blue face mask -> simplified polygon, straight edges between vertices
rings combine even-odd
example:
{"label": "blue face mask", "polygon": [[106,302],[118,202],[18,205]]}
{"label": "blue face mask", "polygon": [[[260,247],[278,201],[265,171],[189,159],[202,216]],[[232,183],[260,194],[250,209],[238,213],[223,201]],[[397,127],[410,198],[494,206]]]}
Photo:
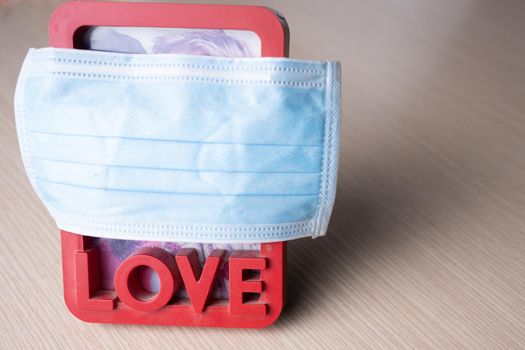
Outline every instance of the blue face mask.
{"label": "blue face mask", "polygon": [[61,229],[90,236],[139,240],[215,242],[271,242],[325,234],[335,196],[338,155],[340,110],[340,71],[338,63],[304,61],[276,58],[224,58],[196,56],[106,53],[83,50],[45,48],[30,50],[19,77],[15,100],[17,127],[22,156],[31,183]]}

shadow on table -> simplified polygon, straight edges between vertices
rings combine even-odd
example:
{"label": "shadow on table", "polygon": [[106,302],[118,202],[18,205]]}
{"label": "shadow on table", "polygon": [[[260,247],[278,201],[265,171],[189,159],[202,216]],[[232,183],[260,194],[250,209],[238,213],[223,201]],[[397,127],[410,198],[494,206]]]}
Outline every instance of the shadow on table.
{"label": "shadow on table", "polygon": [[[277,327],[299,320],[311,314],[322,312],[323,304],[336,302],[341,295],[350,295],[350,291],[341,290],[343,284],[350,285],[364,267],[385,254],[408,255],[412,253],[407,244],[408,236],[412,240],[423,239],[430,234],[434,220],[445,221],[468,203],[468,194],[465,190],[466,182],[458,177],[456,165],[460,162],[462,171],[475,172],[479,167],[472,154],[476,148],[469,144],[472,140],[464,136],[465,130],[457,130],[450,127],[463,118],[465,111],[456,96],[442,91],[449,100],[446,108],[434,98],[442,75],[458,67],[454,56],[436,56],[436,62],[429,62],[428,68],[407,91],[407,95],[397,104],[398,108],[388,109],[380,118],[390,125],[381,129],[381,135],[373,135],[375,124],[366,122],[367,116],[355,115],[359,108],[351,107],[343,121],[341,156],[337,195],[327,236],[317,239],[302,239],[290,242],[288,248],[288,296],[286,305]],[[423,114],[426,108],[449,112],[441,117],[449,123],[443,123]],[[352,130],[351,120],[360,118],[357,130]],[[458,27],[451,31],[463,31],[460,19]],[[456,48],[452,47],[446,52],[455,52]],[[458,137],[465,140],[458,143]],[[421,107],[414,108],[414,103]]]}

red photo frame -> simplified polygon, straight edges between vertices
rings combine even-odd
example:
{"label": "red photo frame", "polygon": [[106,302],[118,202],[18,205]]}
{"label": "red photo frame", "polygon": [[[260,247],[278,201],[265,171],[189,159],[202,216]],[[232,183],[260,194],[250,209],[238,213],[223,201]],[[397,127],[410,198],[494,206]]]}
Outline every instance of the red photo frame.
{"label": "red photo frame", "polygon": [[[223,259],[223,253],[215,250],[201,267],[194,251],[185,248],[175,256],[159,249],[152,248],[134,253],[119,266],[115,278],[115,290],[100,290],[100,264],[98,247],[92,243],[92,238],[81,234],[61,231],[63,277],[65,301],[70,311],[82,321],[101,323],[154,324],[160,325],[262,328],[271,324],[279,317],[285,302],[286,261],[286,242],[263,243],[258,254],[246,251],[234,251],[229,259],[230,279],[230,297],[228,301],[210,300],[210,293],[217,267]],[[80,48],[81,37],[90,26],[155,27],[248,30],[257,34],[261,42],[261,55],[269,57],[286,57],[288,53],[288,29],[284,18],[269,8],[257,6],[179,4],[169,3],[82,2],[68,2],[57,8],[50,19],[49,28],[49,42],[52,47],[69,48]],[[147,300],[140,299],[133,273],[138,266],[148,266],[156,271],[161,281],[161,289],[154,297]],[[173,300],[174,291],[184,282],[190,299]],[[250,276],[246,273],[255,270],[260,273]],[[254,300],[247,300],[246,296],[259,296]]]}

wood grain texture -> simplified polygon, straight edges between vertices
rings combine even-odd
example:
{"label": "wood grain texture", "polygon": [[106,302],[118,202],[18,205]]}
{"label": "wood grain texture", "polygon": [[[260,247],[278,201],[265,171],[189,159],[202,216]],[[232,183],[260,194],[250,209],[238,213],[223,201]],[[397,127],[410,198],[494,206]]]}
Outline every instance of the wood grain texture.
{"label": "wood grain texture", "polygon": [[280,10],[287,17],[291,30],[291,57],[341,60],[343,69],[343,120],[340,169],[337,198],[328,236],[317,240],[303,239],[289,243],[289,303],[277,324],[264,330],[208,329],[86,324],[71,317],[62,300],[59,236],[54,223],[30,187],[21,163],[15,130],[12,101],[18,70],[28,47],[47,46],[47,20],[57,2],[0,0],[0,171],[0,348],[85,348],[266,349],[270,348],[319,349],[373,348],[518,349],[525,347],[525,1],[412,0],[330,1],[256,1]]}

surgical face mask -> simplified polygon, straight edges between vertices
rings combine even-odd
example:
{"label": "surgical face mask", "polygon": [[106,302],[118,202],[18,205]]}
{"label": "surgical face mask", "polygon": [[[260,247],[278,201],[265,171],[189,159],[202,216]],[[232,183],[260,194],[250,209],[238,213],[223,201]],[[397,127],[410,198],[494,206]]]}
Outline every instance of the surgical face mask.
{"label": "surgical face mask", "polygon": [[17,128],[23,161],[31,183],[60,229],[91,236],[123,239],[198,242],[271,242],[325,234],[334,201],[338,158],[340,111],[340,72],[338,63],[303,61],[279,58],[223,58],[166,54],[154,55],[121,54],[69,49],[30,49],[20,74],[15,99]]}

